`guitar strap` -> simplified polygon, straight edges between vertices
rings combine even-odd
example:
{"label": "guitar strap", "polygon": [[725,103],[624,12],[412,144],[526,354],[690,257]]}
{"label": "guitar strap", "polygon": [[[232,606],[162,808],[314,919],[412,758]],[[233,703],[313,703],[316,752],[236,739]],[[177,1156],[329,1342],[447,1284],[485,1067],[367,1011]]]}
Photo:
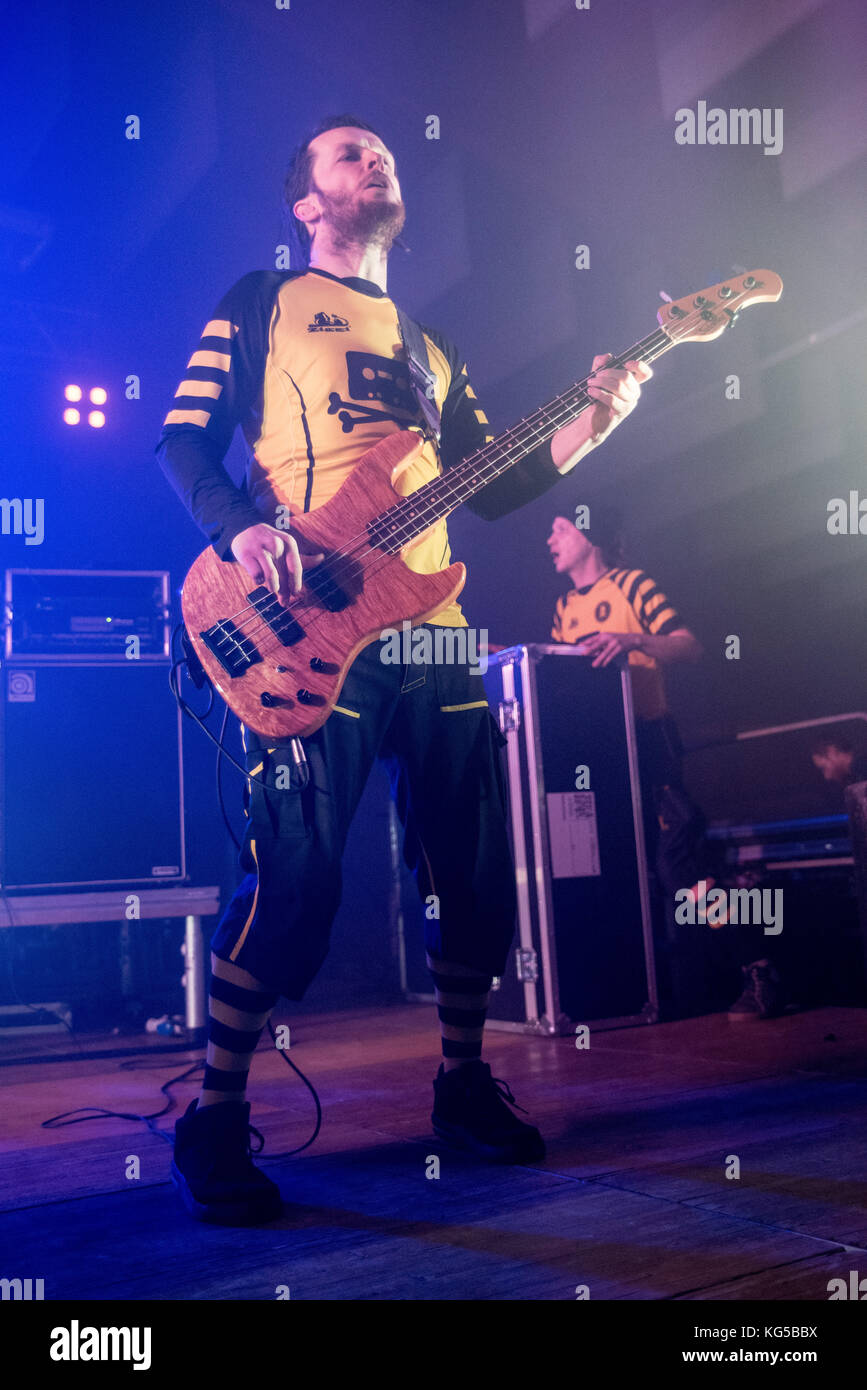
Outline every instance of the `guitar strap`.
{"label": "guitar strap", "polygon": [[[396,306],[398,322],[410,375],[410,380],[429,433],[438,445],[440,438],[441,415],[435,399],[436,378],[431,370],[426,346],[422,332],[417,323]],[[300,737],[293,737],[290,741],[292,757],[295,765],[290,776],[290,785],[305,786],[309,780],[309,771],[303,743]]]}
{"label": "guitar strap", "polygon": [[[412,386],[429,433],[438,445],[440,438],[441,415],[435,399],[436,379],[430,368],[430,364],[424,337],[417,323],[395,305]],[[301,787],[305,786],[310,777],[302,739],[295,737],[290,740],[293,759],[296,765],[291,774],[292,779],[297,774]]]}
{"label": "guitar strap", "polygon": [[396,306],[398,322],[409,371],[411,383],[428,430],[435,442],[439,445],[441,426],[441,415],[435,399],[436,378],[431,370],[426,346],[422,332],[417,323]]}

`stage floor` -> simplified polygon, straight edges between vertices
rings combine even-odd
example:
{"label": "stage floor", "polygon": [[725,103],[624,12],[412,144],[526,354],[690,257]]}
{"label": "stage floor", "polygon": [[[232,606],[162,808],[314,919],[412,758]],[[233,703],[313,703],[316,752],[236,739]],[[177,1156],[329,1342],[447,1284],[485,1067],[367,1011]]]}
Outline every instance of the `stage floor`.
{"label": "stage floor", "polygon": [[[169,1181],[170,1146],[141,1124],[108,1118],[48,1131],[40,1123],[56,1113],[90,1105],[137,1112],[160,1109],[159,1087],[202,1053],[156,1054],[150,1037],[130,1070],[115,1057],[27,1062],[51,1049],[58,1056],[127,1046],[129,1038],[24,1038],[0,1047],[0,1105],[3,1117],[0,1171],[0,1277],[44,1278],[46,1299],[273,1300],[286,1285],[292,1300],[574,1300],[581,1285],[593,1300],[828,1300],[827,1283],[867,1264],[867,1010],[828,1008],[763,1023],[732,1024],[723,1016],[592,1034],[589,1051],[577,1051],[570,1037],[552,1041],[490,1031],[485,1056],[547,1138],[548,1157],[534,1167],[491,1167],[448,1149],[428,1127],[439,1042],[433,1008],[414,1005],[301,1018],[292,1025],[292,1058],[317,1086],[325,1114],[316,1145],[294,1159],[266,1159],[305,1142],[314,1124],[313,1098],[264,1037],[251,1077],[252,1122],[265,1134],[264,1170],[279,1182],[288,1208],[278,1224],[247,1230],[202,1226],[189,1219]],[[167,1130],[198,1091],[194,1078],[174,1088],[176,1108],[159,1124]],[[428,1156],[440,1155],[440,1178],[427,1179]],[[124,1176],[134,1154],[140,1158],[140,1179]],[[740,1179],[725,1176],[733,1156],[740,1161]]]}

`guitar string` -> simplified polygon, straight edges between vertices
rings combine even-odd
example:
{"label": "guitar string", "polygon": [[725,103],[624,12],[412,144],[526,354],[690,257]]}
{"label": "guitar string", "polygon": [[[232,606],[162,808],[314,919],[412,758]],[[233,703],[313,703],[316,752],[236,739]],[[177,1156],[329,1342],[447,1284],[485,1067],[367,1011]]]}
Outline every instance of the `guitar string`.
{"label": "guitar string", "polygon": [[[446,474],[441,474],[427,485],[433,487],[440,483],[436,497],[426,508],[414,509],[411,523],[404,523],[404,531],[409,525],[410,533],[381,564],[363,568],[366,581],[374,577],[407,542],[428,529],[431,524],[449,514],[463,499],[458,495],[466,485],[466,479],[454,476],[463,466],[473,464],[465,469],[475,481],[483,475],[479,471],[480,457],[487,451],[496,453],[485,461],[484,467],[503,462],[502,435],[499,441],[492,441]],[[585,393],[592,372],[535,412],[531,418],[545,417],[540,431],[525,418],[506,432],[519,447],[522,456],[557,430],[563,420],[570,422],[592,405],[601,404]],[[285,652],[285,660],[291,660],[291,647],[287,650],[272,626],[251,603],[258,619],[254,627],[250,621],[238,633],[239,640],[226,633],[226,638],[246,657],[245,645],[249,644],[261,657]],[[670,335],[660,328],[632,348],[614,358],[600,370],[611,369],[628,360],[655,360],[681,340],[681,335]],[[361,566],[361,560],[367,553],[377,557],[382,554],[381,546],[371,545],[363,532],[346,543],[347,549],[334,552],[336,558]],[[291,619],[310,608],[317,596],[314,590],[310,596],[302,592],[291,604],[281,605],[281,619],[288,614]],[[316,615],[303,630],[306,637],[331,615],[327,612]],[[338,575],[347,573],[351,565],[330,565],[329,584]],[[276,641],[268,645],[255,645],[260,632],[275,635]],[[700,310],[678,322],[678,328],[687,329],[691,319],[701,318]],[[398,526],[386,541],[394,546],[402,529]],[[421,517],[428,523],[413,537],[412,532]],[[494,472],[493,478],[506,471],[518,460],[510,460],[505,467]],[[353,553],[347,548],[361,540],[363,545]],[[410,501],[415,494],[408,494],[396,507]],[[558,416],[556,412],[565,407],[565,415]],[[240,617],[245,610],[240,610],[231,618]],[[444,512],[440,510],[444,502],[448,504]],[[578,404],[582,396],[587,397],[583,404]],[[429,518],[424,517],[426,511],[432,512]],[[523,428],[525,437],[518,437]]]}
{"label": "guitar string", "polygon": [[[462,465],[473,461],[474,468],[465,470],[476,478],[483,476],[478,467],[478,451],[446,474],[430,481],[447,484],[438,490],[436,498],[426,506],[420,508],[416,505],[411,511],[407,509],[408,515],[402,526],[396,526],[386,540],[387,545],[395,547],[391,555],[397,554],[409,540],[414,539],[436,521],[449,514],[463,500],[459,495],[465,486],[466,479],[453,476]],[[587,395],[583,388],[589,381],[589,377],[576,384],[567,391],[534,414],[535,419],[543,413],[546,417],[541,431],[523,420],[507,433],[517,436],[519,430],[526,425],[530,436],[514,441],[519,444],[523,456],[529,448],[551,436],[545,433],[545,427],[553,425],[554,433],[559,426],[560,418],[552,414],[556,403],[561,406],[570,395],[578,398],[568,403],[566,419],[576,419],[575,407],[581,395]],[[251,643],[260,631],[275,632],[274,628],[252,603],[248,608],[254,608],[258,618],[258,624],[246,623],[243,629],[238,630],[239,641],[229,634],[225,635],[244,655],[244,643]],[[352,547],[359,540],[363,546],[352,551],[347,548],[334,553],[339,560],[359,562],[367,554],[378,556],[382,554],[381,547],[370,543],[367,537],[360,533],[345,544]],[[292,609],[295,613],[310,608],[317,595],[313,590],[312,598],[303,592],[290,604],[281,606],[281,617]],[[655,343],[651,349],[648,338],[643,360],[658,348],[657,355],[675,344],[665,335],[661,335],[665,341]],[[329,573],[329,584],[350,569],[347,563],[335,566],[331,563]],[[305,634],[311,631],[328,616],[327,612],[308,624]],[[578,410],[578,414],[588,407],[599,403],[588,396]],[[278,642],[278,646],[260,647],[260,654],[269,654],[283,646]],[[366,569],[365,574],[369,578],[385,565]],[[223,621],[240,618],[245,610],[240,610]],[[499,458],[489,458],[485,465],[502,462],[502,454]],[[416,494],[408,494],[397,506],[409,501]],[[633,360],[631,354],[624,353],[620,356],[624,360]],[[413,535],[420,521],[427,523]],[[405,536],[401,535],[401,530],[410,532]],[[657,339],[658,333],[650,336]],[[507,467],[499,472],[509,471]],[[486,479],[483,486],[492,479]],[[605,364],[610,368],[614,363]],[[441,510],[446,503],[446,511]]]}
{"label": "guitar string", "polygon": [[[571,422],[592,405],[601,404],[587,394],[586,388],[594,374],[590,373],[525,419],[448,471],[427,483],[437,495],[420,508],[408,506],[414,494],[409,494],[396,504],[396,510],[402,508],[408,518],[386,538],[389,545],[400,543],[389,558],[439,520],[448,515],[463,499],[459,495],[469,481],[478,482],[483,476],[485,469],[504,462],[503,450],[518,446],[523,455],[559,429],[563,421]],[[598,370],[615,369],[628,360],[653,361],[681,341],[694,322],[701,318],[703,310],[697,310],[681,319],[668,333],[660,327],[631,349],[618,355]],[[365,554],[381,555],[381,546],[371,545],[365,533],[357,533],[329,561],[328,584],[349,571],[352,562],[359,566]],[[244,612],[253,608],[259,621],[254,628],[247,622],[236,645],[244,655],[249,655],[244,649],[263,629],[274,634],[274,629],[252,603],[223,621],[241,619]],[[281,618],[286,615],[294,619],[294,614],[311,606],[311,600],[301,593],[289,604],[281,605]],[[274,645],[258,648],[260,656],[286,650],[278,639]],[[482,488],[520,460],[513,459],[480,484]],[[330,615],[326,612],[309,623],[305,630],[306,636]],[[366,579],[372,578],[388,561],[384,560],[382,565],[363,569]],[[455,476],[462,468],[470,477]],[[531,419],[540,421],[541,429],[530,423]],[[427,522],[420,531],[416,529],[421,521]],[[401,530],[410,532],[405,538],[400,537]],[[359,541],[363,542],[361,548],[352,551]],[[725,306],[737,313],[736,305]],[[579,403],[582,396],[587,397],[583,404]],[[333,564],[334,558],[343,563]]]}
{"label": "guitar string", "polygon": [[[586,389],[590,376],[575,384],[547,405],[534,412],[534,418],[544,417],[541,430],[523,420],[508,432],[521,449],[521,455],[556,432],[562,418],[570,421],[590,406],[600,403],[587,396]],[[463,465],[459,464],[447,474],[431,480],[431,484],[444,483],[437,491],[435,499],[425,507],[411,509],[411,519],[398,526],[387,539],[388,544],[397,548],[391,554],[398,554],[408,540],[416,538],[412,533],[421,534],[434,522],[449,514],[463,500],[458,494],[465,488],[466,479],[452,476]],[[260,657],[286,652],[286,660],[292,660],[289,652],[280,640],[279,634],[252,603],[259,621],[254,625],[250,622],[239,628],[237,636],[226,633],[223,638],[248,658],[252,653],[244,649],[248,644]],[[610,369],[627,360],[654,360],[680,340],[657,330],[644,341],[642,352],[637,354],[634,349],[621,354],[605,366]],[[382,555],[381,547],[372,544],[360,533],[345,544],[349,547],[361,540],[364,545],[353,553],[347,548],[334,553],[344,562],[355,562],[356,566],[361,566],[361,559],[365,554]],[[280,620],[286,615],[293,621],[311,606],[317,595],[314,590],[310,597],[302,593],[291,604],[281,605]],[[486,449],[491,449],[492,445],[488,445],[461,463],[474,465],[466,470],[475,481],[483,475],[479,471],[479,455]],[[333,584],[336,577],[349,571],[349,563],[330,565],[329,584]],[[303,630],[306,637],[330,615],[326,612],[313,618]],[[385,558],[382,564],[363,568],[367,581],[383,569],[388,562]],[[257,646],[256,641],[260,632],[274,634],[276,641],[266,646],[262,644]],[[488,459],[484,466],[502,462],[502,442],[496,450],[500,457]],[[556,411],[565,404],[566,416],[558,417]],[[506,472],[515,460],[511,460],[500,472]],[[420,520],[426,521],[420,532],[416,530]],[[411,533],[404,538],[400,536],[401,528]],[[409,494],[397,507],[411,499],[414,494]],[[234,617],[240,618],[244,610],[240,610]],[[579,404],[581,396],[587,397],[583,404]],[[518,436],[523,427],[525,438]],[[683,320],[684,327],[689,320]],[[486,479],[483,486],[492,479]],[[446,511],[441,510],[446,503]],[[286,670],[291,674],[292,668]]]}
{"label": "guitar string", "polygon": [[[384,543],[397,547],[392,554],[397,553],[409,541],[416,538],[438,520],[447,515],[463,500],[458,494],[464,489],[467,479],[455,475],[466,465],[473,463],[473,467],[465,469],[475,479],[482,478],[486,467],[503,462],[502,441],[505,436],[500,436],[500,441],[492,441],[448,471],[431,480],[429,484],[443,484],[432,501],[421,507],[405,508],[406,520],[384,539]],[[560,427],[561,419],[572,420],[590,405],[601,404],[588,396],[576,413],[575,408],[581,395],[586,395],[585,388],[590,379],[589,375],[534,413],[534,418],[546,415],[541,431],[530,424],[528,420],[521,421],[505,433],[515,437],[508,445],[518,444],[522,455],[551,435],[545,433],[545,427],[553,426],[554,433]],[[334,565],[333,561],[359,561],[366,554],[381,555],[381,547],[371,543],[365,533],[360,533],[345,543],[346,548],[334,552],[329,562],[329,583],[342,576],[351,568],[348,564]],[[221,621],[226,622],[241,618],[245,611],[253,609],[258,619],[257,626],[246,625],[243,631],[239,630],[242,641],[235,644],[243,649],[243,641],[252,640],[254,635],[263,629],[274,630],[254,604],[249,604]],[[646,340],[645,357],[649,357],[657,346],[663,350],[675,344],[660,330]],[[283,614],[311,606],[310,599],[302,592],[288,604],[281,606]],[[498,456],[484,460],[481,471],[479,465],[481,456],[496,443]],[[417,492],[403,498],[395,505],[397,510],[417,496]],[[566,415],[560,418],[551,413],[554,409],[566,404]],[[517,435],[524,425],[529,431],[529,436],[518,440]],[[665,341],[649,347],[650,339],[661,335]],[[624,360],[633,360],[629,353],[619,355]],[[492,477],[484,480],[483,486],[500,474],[495,472]],[[501,474],[513,465],[511,460],[506,469],[499,469]],[[579,398],[567,403],[569,395]],[[359,541],[362,545],[353,551],[349,547],[356,546]],[[610,369],[618,359],[605,365]],[[448,504],[445,513],[441,509],[443,504]],[[402,536],[401,531],[408,531],[408,535]],[[306,632],[316,625],[312,622]],[[419,521],[424,523],[418,531]],[[384,512],[377,520],[383,520]],[[367,570],[368,577],[374,572]]]}
{"label": "guitar string", "polygon": [[[418,490],[400,499],[395,508],[412,514],[411,519],[395,529],[395,533],[386,538],[391,543],[408,525],[414,528],[422,518],[428,523],[422,527],[422,532],[440,518],[433,512],[428,519],[425,513],[445,501],[460,503],[461,499],[455,497],[465,485],[466,480],[457,474],[472,462],[474,466],[471,471],[475,478],[482,478],[485,467],[502,462],[502,440],[517,433],[524,426],[528,426],[530,438],[510,440],[508,448],[514,443],[519,444],[522,455],[546,438],[544,427],[552,425],[555,433],[564,420],[569,421],[577,417],[575,412],[576,400],[567,403],[567,396],[586,395],[586,386],[590,380],[589,376],[574,384],[559,396],[533,413],[533,417],[550,413],[555,406],[566,405],[566,415],[561,418],[552,417],[544,421],[543,429],[539,430],[530,425],[528,420],[522,420],[495,440],[483,446],[451,469],[429,481],[425,486],[443,484],[434,501],[419,509],[417,505],[413,508],[403,506],[418,497]],[[338,559],[353,558],[353,552],[347,548],[359,542],[367,542],[366,533],[359,533],[345,542],[346,549],[333,552],[333,557]],[[665,341],[663,345],[673,345],[661,329],[644,341],[648,344],[651,337],[662,336]],[[579,414],[590,405],[602,404],[588,397],[576,413]],[[244,609],[227,616],[226,621],[240,617],[251,605],[246,605]],[[329,568],[332,577],[341,572],[330,562]],[[496,445],[496,455],[484,460],[484,453],[494,450]],[[414,538],[411,532],[401,540],[403,545]],[[482,487],[499,475],[494,473],[491,478],[484,479]],[[517,460],[510,460],[507,468],[499,471],[506,472]],[[625,360],[631,360],[627,353],[620,356]],[[376,520],[380,520],[388,513],[382,513]],[[609,368],[615,366],[613,362],[605,365]],[[646,346],[644,350],[648,353],[653,350]],[[483,466],[479,472],[480,462]]]}
{"label": "guitar string", "polygon": [[[325,589],[336,590],[338,580],[346,581],[354,566],[361,569],[368,580],[410,541],[417,538],[461,503],[467,478],[451,476],[462,466],[473,460],[474,466],[465,470],[484,486],[499,474],[495,471],[490,479],[484,477],[485,470],[493,464],[503,462],[502,456],[486,460],[480,468],[478,455],[472,455],[447,473],[429,481],[433,484],[445,483],[427,503],[404,508],[402,518],[377,545],[365,532],[353,537],[329,558]],[[255,641],[261,633],[273,633],[277,638],[276,644],[258,646],[260,656],[284,649],[277,630],[257,606],[251,603],[221,622],[235,622],[236,632],[223,634],[223,641],[247,656],[256,650]],[[286,618],[301,622],[304,613],[313,607],[317,598],[322,599],[321,592],[307,587],[270,615],[277,624]],[[522,455],[546,438],[544,425],[558,429],[559,421],[556,416],[545,421],[541,430],[529,425],[522,440],[517,438],[517,432],[526,422],[522,422],[512,430]],[[327,611],[310,620],[304,630],[306,636],[328,617]],[[361,562],[369,555],[381,557],[386,546],[382,565],[365,567]],[[409,494],[395,505],[397,510],[418,494]],[[588,396],[578,413],[597,402]],[[576,419],[574,404],[563,418]],[[266,602],[273,609],[277,597],[270,594]],[[251,610],[256,615],[245,621],[243,614]],[[382,522],[383,513],[376,521]]]}
{"label": "guitar string", "polygon": [[[519,443],[523,455],[532,447],[550,437],[544,433],[544,427],[553,423],[555,433],[562,420],[549,418],[544,421],[543,431],[536,430],[526,418],[509,429],[497,440],[492,441],[448,471],[429,481],[426,486],[433,487],[437,484],[446,484],[438,490],[436,499],[427,506],[434,509],[429,518],[425,517],[425,507],[420,511],[403,506],[419,493],[406,495],[396,506],[394,510],[403,509],[411,519],[403,523],[403,530],[409,529],[409,534],[402,538],[400,548],[426,530],[436,521],[449,514],[464,499],[455,497],[464,485],[465,479],[455,476],[465,465],[473,463],[472,473],[475,479],[480,478],[479,463],[484,462],[485,466],[502,462],[502,440],[509,436],[515,436],[523,426],[528,426],[531,439],[511,440],[508,447],[513,443]],[[660,327],[631,349],[615,357],[600,370],[609,369],[634,358],[636,348],[643,348],[636,360],[655,360],[672,346],[676,345],[686,336],[685,332],[678,333],[676,329],[686,330],[691,327],[691,321],[700,319],[704,311],[700,308],[689,313],[668,332]],[[599,404],[589,397],[575,412],[576,401],[567,398],[586,394],[586,388],[592,373],[570,387],[546,405],[533,412],[531,419],[550,414],[553,409],[566,403],[566,419],[570,422],[592,404]],[[360,533],[345,543],[347,548],[334,552],[334,558],[351,560],[367,552],[381,553],[379,547],[370,546],[364,533]],[[256,629],[247,629],[250,633],[266,628],[273,631],[269,623],[255,609],[261,621]],[[244,612],[255,605],[250,604],[222,621],[229,621],[241,617]],[[296,608],[310,605],[303,602],[304,596],[300,593],[290,604]],[[328,578],[332,580],[341,573],[341,568],[331,563]],[[732,314],[737,312],[736,302],[744,295],[734,295],[732,303],[725,306]],[[445,512],[437,516],[436,509],[445,500],[450,504]],[[414,536],[413,529],[418,526],[419,517],[425,518],[426,523]],[[485,451],[493,451],[501,455],[484,460]],[[359,542],[363,543],[362,548],[354,553],[348,548]],[[392,544],[401,530],[399,526],[388,539]],[[510,460],[505,469],[498,470],[504,472],[519,460]],[[483,486],[500,474],[496,472],[483,482]],[[284,612],[289,612],[290,603],[282,607]],[[344,574],[348,567],[343,566]]]}
{"label": "guitar string", "polygon": [[[529,429],[530,438],[510,440],[508,448],[515,442],[519,445],[522,455],[550,436],[545,434],[545,427],[552,425],[555,433],[565,418],[569,423],[591,405],[599,404],[590,397],[576,410],[577,401],[567,398],[584,395],[592,373],[573,385],[550,402],[533,413],[532,419],[546,414],[542,430],[537,430],[525,419],[512,427],[496,440],[492,441],[448,471],[429,481],[428,486],[442,484],[434,501],[421,509],[403,506],[418,496],[418,491],[402,498],[394,510],[402,509],[407,515],[407,520],[386,539],[393,544],[402,529],[409,532],[401,540],[400,548],[459,505],[463,499],[457,495],[465,485],[465,479],[456,475],[468,464],[473,463],[473,470],[467,469],[476,480],[484,475],[478,469],[481,461],[484,467],[502,462],[502,440],[508,436],[515,436],[524,425]],[[329,565],[329,576],[331,580],[346,572],[347,566],[334,565],[332,560],[351,560],[373,550],[380,554],[379,547],[370,546],[366,533],[359,533],[345,543],[346,548],[335,552]],[[660,328],[634,347],[643,346],[643,352],[636,360],[656,360],[662,353],[678,343],[683,335],[672,336]],[[249,604],[236,613],[228,615],[223,621],[231,621],[242,616],[249,608],[254,608],[260,620],[258,629],[248,629],[249,634],[264,627],[273,630],[254,605]],[[633,360],[634,352],[630,349],[605,365],[609,369],[627,360]],[[305,596],[300,594],[282,609],[287,613],[290,607],[310,606],[303,602]],[[697,310],[677,323],[680,328],[688,327],[691,319],[700,318],[702,310]],[[551,411],[566,404],[566,417],[551,417]],[[449,503],[446,511],[438,516],[436,510],[444,501]],[[485,451],[494,451],[496,456],[484,460]],[[421,518],[426,522],[419,531],[413,532]],[[350,548],[358,542],[362,542],[362,548],[354,552]],[[496,471],[491,477],[484,480],[482,487],[499,475]],[[504,472],[519,460],[510,460],[505,469],[498,470]]]}

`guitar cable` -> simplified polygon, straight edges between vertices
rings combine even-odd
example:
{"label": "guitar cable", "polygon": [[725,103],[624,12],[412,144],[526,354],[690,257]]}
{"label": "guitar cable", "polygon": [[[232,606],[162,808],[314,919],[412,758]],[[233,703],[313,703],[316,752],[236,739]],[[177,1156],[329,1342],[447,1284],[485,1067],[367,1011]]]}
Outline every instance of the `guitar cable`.
{"label": "guitar cable", "polygon": [[[172,1109],[173,1099],[170,1093],[172,1087],[189,1078],[204,1068],[204,1059],[199,1059],[163,1084],[159,1090],[166,1098],[166,1104],[159,1110],[147,1113],[120,1112],[101,1107],[82,1107],[53,1116],[41,1123],[42,1128],[54,1129],[102,1118],[117,1118],[145,1123],[154,1136],[173,1146],[173,1138],[169,1131],[158,1128],[154,1121],[169,1113]],[[277,1048],[284,1053],[285,1061],[297,1074],[311,1092],[316,1109],[316,1123],[312,1134],[304,1143],[289,1151],[264,1155],[267,1160],[281,1160],[291,1158],[311,1146],[320,1132],[322,1120],[322,1107],[317,1092],[308,1078],[285,1054],[285,1050]],[[136,1058],[120,1064],[119,1069],[124,1071],[157,1070],[151,1058]],[[265,1139],[258,1130],[250,1126],[261,1142],[255,1153],[262,1153]],[[268,1026],[272,1039],[276,1042],[276,1035],[270,1020]],[[85,1060],[89,1054],[84,1052],[78,1055]]]}
{"label": "guitar cable", "polygon": [[[241,847],[230,822],[223,797],[220,760],[225,757],[244,777],[274,791],[263,779],[250,773],[224,748],[229,710],[226,706],[218,738],[204,722],[214,707],[213,686],[199,663],[182,623],[177,623],[172,632],[170,644],[171,665],[168,678],[171,691],[181,711],[192,719],[217,747],[216,783],[219,806],[228,833],[239,852]],[[113,1111],[102,1107],[83,1107],[53,1116],[41,1123],[41,1127],[51,1129],[103,1118],[117,1118],[145,1123],[150,1131],[166,1143],[173,1144],[173,1136],[161,1128],[154,1122],[171,1111],[173,1103],[170,1089],[204,1068],[205,1059],[201,1058],[161,1085],[160,1091],[166,1098],[166,1104],[159,1110],[147,1113]],[[289,1057],[286,1049],[277,1047],[277,1051],[310,1091],[315,1105],[316,1117],[313,1132],[304,1143],[287,1152],[264,1155],[268,1160],[287,1159],[312,1146],[320,1132],[322,1121],[321,1101],[312,1082]],[[209,696],[207,707],[201,714],[192,708],[181,693],[178,672],[183,666],[198,690],[207,684]],[[301,775],[300,788],[309,783],[309,772],[300,739],[294,739],[292,753],[295,768]],[[155,1069],[152,1061],[139,1059],[120,1064],[120,1070]],[[182,634],[183,656],[175,658],[176,640],[179,630]],[[255,1153],[260,1155],[264,1148],[264,1137],[251,1125],[251,1130],[261,1142]],[[277,1035],[270,1017],[267,1026],[276,1048]],[[88,1054],[84,1052],[79,1055],[84,1059]]]}
{"label": "guitar cable", "polygon": [[[228,718],[229,708],[227,704],[219,737],[214,734],[204,721],[212,711],[214,702],[213,686],[199,663],[182,623],[178,623],[173,630],[170,647],[172,662],[169,673],[169,686],[181,711],[195,722],[202,731],[218,749],[217,771],[219,787],[220,758],[225,757],[247,779],[258,782],[267,789],[268,784],[250,772],[228,752],[223,743]],[[207,685],[209,696],[208,707],[201,713],[197,712],[187,702],[181,692],[177,672],[181,666],[186,666],[189,677],[198,690]],[[240,845],[235,836],[225,812],[221,791],[219,801],[228,832],[239,850]],[[176,659],[174,655],[177,635],[179,631],[183,634],[184,655]]]}
{"label": "guitar cable", "polygon": [[[255,781],[270,791],[276,790],[261,778],[251,773],[229,753],[225,746],[225,738],[230,710],[226,704],[218,738],[204,722],[214,707],[214,695],[213,687],[192,646],[183,623],[179,621],[172,631],[170,645],[172,663],[169,674],[169,685],[180,709],[197,724],[217,748],[215,775],[218,803],[226,829],[239,853],[242,846],[234,832],[224,802],[220,762],[224,756],[248,781]],[[309,1078],[289,1059],[285,1049],[278,1048],[286,1063],[300,1078],[310,1091],[316,1108],[316,1121],[313,1133],[305,1143],[287,1153],[270,1157],[288,1158],[310,1146],[318,1136],[322,1121],[322,1109],[318,1093]],[[207,708],[201,715],[188,704],[181,693],[178,672],[181,667],[186,667],[189,678],[199,690],[207,684],[209,696]],[[295,765],[290,785],[303,789],[309,784],[309,771],[301,740],[295,737],[291,741],[291,754]],[[184,655],[175,659],[176,639],[180,631]],[[277,1040],[273,1025],[269,1018],[268,1027],[272,1040],[276,1044]],[[176,1081],[183,1078],[179,1077],[167,1084],[166,1091]],[[295,781],[296,772],[299,780]]]}
{"label": "guitar cable", "polygon": [[[214,690],[194,651],[183,624],[179,622],[172,631],[170,647],[171,663],[169,674],[170,689],[181,711],[193,720],[217,748],[216,777],[218,801],[226,828],[237,849],[241,848],[230,823],[222,794],[221,759],[225,756],[249,783],[254,781],[273,791],[263,779],[249,772],[226,749],[224,743],[229,711],[226,706],[219,737],[215,737],[204,721],[213,709]],[[201,1059],[164,1084],[160,1089],[167,1102],[161,1110],[147,1114],[118,1112],[96,1107],[83,1107],[78,1111],[65,1112],[41,1123],[44,1128],[56,1128],[93,1119],[114,1117],[144,1122],[162,1140],[171,1144],[173,1139],[166,1131],[158,1129],[153,1121],[171,1111],[171,1087],[188,1078],[205,1065]],[[276,1160],[291,1157],[309,1147],[319,1134],[322,1118],[321,1102],[313,1085],[300,1069],[285,1054],[285,1049],[279,1049],[288,1065],[294,1070],[311,1092],[316,1107],[317,1117],[313,1133],[305,1143],[287,1153],[267,1156]],[[189,677],[198,689],[207,683],[209,696],[207,709],[201,714],[194,710],[183,697],[177,672],[185,665]],[[299,785],[306,786],[310,778],[300,739],[292,739],[293,759],[303,779]],[[182,639],[185,655],[176,660],[174,655],[176,636],[179,630],[183,633]],[[593,373],[569,389],[583,391]],[[613,356],[609,366],[622,365],[626,355]],[[262,1142],[256,1153],[262,1153],[264,1140],[258,1130],[252,1130]],[[268,1027],[272,1039],[276,1045],[276,1034],[269,1018]],[[1,885],[0,894],[6,902],[11,917],[11,906]],[[121,1064],[124,1070],[136,1069],[132,1063]],[[10,982],[17,997],[9,963]],[[676,340],[671,340],[666,347],[675,345]],[[351,560],[351,554],[340,558]],[[359,540],[361,536],[352,538],[352,542]],[[568,391],[563,393],[559,400],[567,395]]]}

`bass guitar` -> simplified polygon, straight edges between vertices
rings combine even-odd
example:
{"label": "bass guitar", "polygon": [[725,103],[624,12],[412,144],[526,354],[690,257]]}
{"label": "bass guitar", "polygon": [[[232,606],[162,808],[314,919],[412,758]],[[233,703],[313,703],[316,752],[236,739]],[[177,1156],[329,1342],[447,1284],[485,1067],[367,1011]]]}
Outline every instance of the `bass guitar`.
{"label": "bass guitar", "polygon": [[[465,565],[457,562],[431,575],[414,573],[400,558],[404,547],[596,403],[586,392],[587,376],[510,429],[404,498],[397,493],[393,484],[423,445],[421,436],[407,429],[387,436],[360,457],[352,473],[332,499],[312,512],[292,517],[290,529],[302,552],[325,554],[322,563],[305,570],[302,591],[283,602],[263,585],[251,587],[251,579],[240,563],[220,560],[210,545],[194,562],[182,587],[182,610],[187,636],[208,678],[242,723],[262,736],[280,741],[311,734],[326,721],[337,701],[347,672],[356,655],[386,629],[426,622],[459,594],[466,579]],[[605,366],[619,368],[632,359],[652,363],[677,344],[717,339],[746,305],[778,301],[783,289],[778,274],[757,269],[662,306],[657,314],[658,328]]]}

